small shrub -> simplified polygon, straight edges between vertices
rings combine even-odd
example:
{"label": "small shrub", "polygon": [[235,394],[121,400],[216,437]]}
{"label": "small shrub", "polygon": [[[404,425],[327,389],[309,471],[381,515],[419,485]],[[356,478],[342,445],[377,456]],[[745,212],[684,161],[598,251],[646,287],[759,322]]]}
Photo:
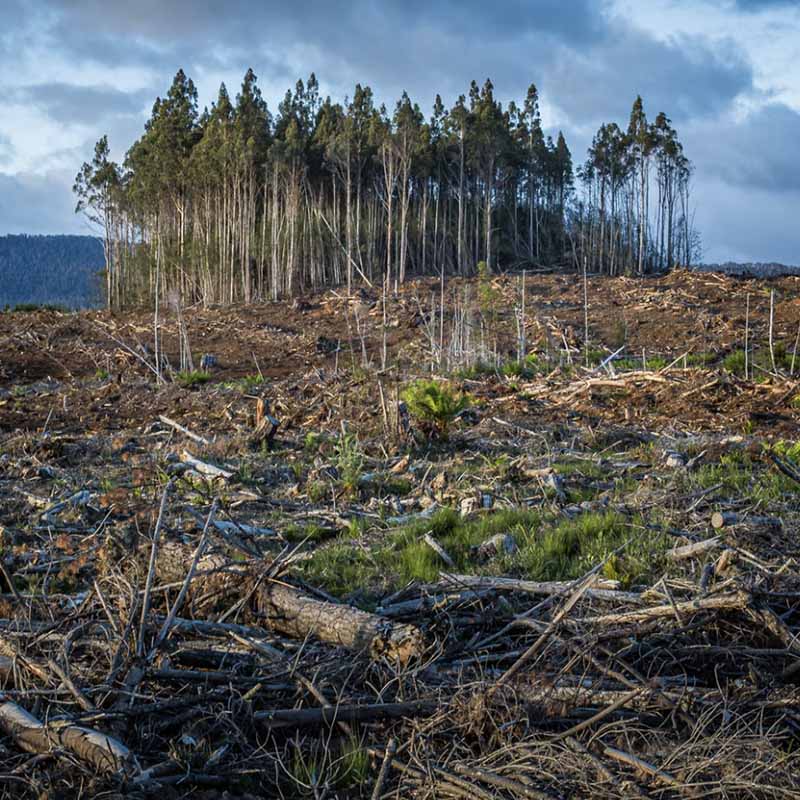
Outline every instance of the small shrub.
{"label": "small shrub", "polygon": [[209,372],[200,370],[182,371],[177,373],[175,377],[175,381],[185,388],[193,388],[205,384],[211,380],[211,376]]}
{"label": "small shrub", "polygon": [[402,398],[405,402],[411,415],[416,419],[429,435],[446,438],[450,426],[457,416],[470,405],[466,396],[453,390],[448,384],[439,381],[421,379],[410,384],[403,393]]}
{"label": "small shrub", "polygon": [[727,355],[722,362],[723,368],[729,373],[744,377],[745,373],[746,355],[743,350],[735,350]]}
{"label": "small shrub", "polygon": [[689,354],[686,358],[686,365],[692,367],[703,367],[712,364],[717,358],[716,354],[712,352],[702,352],[700,353],[695,353]]}
{"label": "small shrub", "polygon": [[506,377],[520,377],[526,379],[531,379],[547,372],[546,366],[541,363],[537,355],[532,353],[526,356],[521,362],[518,360],[510,361],[503,365],[502,372]]}
{"label": "small shrub", "polygon": [[351,493],[357,490],[363,467],[364,456],[356,436],[349,434],[344,434],[337,442],[335,451],[336,459],[336,465],[343,488]]}

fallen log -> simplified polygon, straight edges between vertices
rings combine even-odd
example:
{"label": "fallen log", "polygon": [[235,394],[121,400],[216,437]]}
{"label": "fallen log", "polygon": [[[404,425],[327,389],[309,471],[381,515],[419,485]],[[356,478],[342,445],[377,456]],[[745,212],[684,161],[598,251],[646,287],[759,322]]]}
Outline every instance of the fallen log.
{"label": "fallen log", "polygon": [[215,478],[221,478],[225,480],[230,479],[234,474],[232,471],[226,470],[210,463],[199,460],[186,450],[184,450],[181,456],[181,461],[191,467],[199,473],[208,477]]}
{"label": "fallen log", "polygon": [[717,536],[698,542],[693,542],[686,545],[676,547],[667,551],[667,556],[674,560],[680,560],[699,556],[704,554],[721,546],[721,540],[719,536]]}
{"label": "fallen log", "polygon": [[[515,591],[534,595],[549,596],[562,594],[574,588],[574,583],[567,581],[549,581],[537,582],[504,577],[476,576],[456,574],[441,572],[440,579],[451,588],[455,586],[480,590]],[[616,581],[598,578],[591,588],[585,590],[585,596],[589,598],[608,600],[620,600],[628,602],[642,602],[641,596],[636,593],[619,590],[620,583]]]}
{"label": "fallen log", "polygon": [[172,428],[186,436],[199,444],[208,446],[212,443],[207,439],[191,431],[168,417],[159,414],[158,420],[163,424]]}
{"label": "fallen log", "polygon": [[782,523],[780,519],[775,517],[761,516],[743,515],[733,512],[713,512],[711,519],[711,524],[713,528],[718,530],[727,527],[738,525],[776,529],[782,528]]}
{"label": "fallen log", "polygon": [[374,659],[384,658],[404,664],[422,655],[425,645],[424,638],[420,630],[415,626],[400,623],[347,606],[315,599],[290,586],[275,582],[266,582],[259,587],[257,594],[258,609],[265,616],[267,625],[277,631],[294,638],[303,639],[310,634],[327,643],[367,653]]}
{"label": "fallen log", "polygon": [[252,718],[271,727],[296,727],[330,725],[339,722],[362,722],[380,719],[424,716],[435,713],[440,706],[435,700],[418,700],[406,702],[360,705],[348,705],[328,706],[319,708],[287,709],[255,712]]}
{"label": "fallen log", "polygon": [[116,739],[96,730],[67,723],[63,725],[53,724],[46,725],[14,702],[5,702],[0,707],[0,727],[23,749],[30,753],[39,754],[48,753],[55,749],[67,750],[102,773],[111,774],[121,772],[131,772],[136,766],[135,758],[128,748]]}
{"label": "fallen log", "polygon": [[599,625],[617,625],[634,624],[664,617],[688,616],[706,610],[742,610],[748,607],[749,597],[747,593],[739,591],[706,598],[662,605],[625,612],[609,614],[581,619],[580,623]]}

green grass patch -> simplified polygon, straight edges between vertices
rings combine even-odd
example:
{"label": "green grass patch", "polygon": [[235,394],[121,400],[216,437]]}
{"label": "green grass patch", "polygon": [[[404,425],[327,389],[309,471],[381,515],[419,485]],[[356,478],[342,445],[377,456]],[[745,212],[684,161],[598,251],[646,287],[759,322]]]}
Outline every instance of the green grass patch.
{"label": "green grass patch", "polygon": [[663,369],[670,363],[666,358],[659,356],[653,356],[651,357],[645,357],[645,359],[632,357],[628,357],[616,360],[613,363],[614,368],[621,371],[634,371],[644,369],[648,371],[657,371]]}
{"label": "green grass patch", "polygon": [[577,578],[610,557],[603,570],[604,576],[621,582],[626,586],[645,581],[659,569],[660,556],[670,545],[666,535],[644,528],[641,519],[632,520],[614,512],[589,512],[572,519],[564,520],[525,542],[521,548],[518,561],[525,575],[534,580],[568,580]]}
{"label": "green grass patch", "polygon": [[222,387],[229,389],[234,389],[246,394],[250,392],[255,392],[264,387],[268,382],[263,376],[256,374],[250,374],[237,379],[225,382]]}
{"label": "green grass patch", "polygon": [[[753,460],[748,453],[734,452],[722,456],[718,463],[701,466],[689,479],[691,485],[704,489],[719,485],[718,494],[734,497],[746,496],[753,503],[771,503],[797,493],[797,487],[791,479],[776,470],[767,468],[762,464]],[[784,455],[795,451],[800,457],[800,446],[790,443],[783,443],[786,448]],[[775,448],[779,452],[778,447],[782,444],[780,441]]]}
{"label": "green grass patch", "polygon": [[711,365],[717,360],[718,356],[712,352],[703,352],[699,353],[691,353],[686,356],[686,365],[692,367],[703,367]]}
{"label": "green grass patch", "polygon": [[193,370],[191,371],[180,371],[175,376],[175,381],[184,388],[195,388],[208,383],[211,379],[211,373],[201,370]]}
{"label": "green grass patch", "polygon": [[[436,552],[423,541],[424,534],[430,532],[454,561],[456,571],[471,574],[509,574],[533,580],[568,580],[577,578],[621,548],[605,567],[605,575],[628,585],[644,581],[661,570],[660,556],[671,544],[665,535],[646,529],[639,518],[631,519],[612,512],[582,514],[574,519],[563,519],[538,510],[506,509],[474,519],[463,519],[452,509],[442,509],[430,519],[417,521],[396,532],[387,532],[384,539],[369,549],[361,541],[341,541],[319,549],[298,568],[306,581],[340,597],[358,592],[361,597],[378,598],[411,581],[435,583],[441,571],[448,569]],[[478,564],[471,549],[498,533],[511,533],[519,549],[515,555],[504,555],[487,564]]]}
{"label": "green grass patch", "polygon": [[293,797],[308,798],[320,798],[320,787],[330,787],[340,791],[347,791],[364,785],[370,775],[371,761],[369,753],[361,741],[353,735],[338,746],[330,747],[321,739],[317,740],[314,747],[309,751],[295,746],[288,774],[292,784],[291,789]]}

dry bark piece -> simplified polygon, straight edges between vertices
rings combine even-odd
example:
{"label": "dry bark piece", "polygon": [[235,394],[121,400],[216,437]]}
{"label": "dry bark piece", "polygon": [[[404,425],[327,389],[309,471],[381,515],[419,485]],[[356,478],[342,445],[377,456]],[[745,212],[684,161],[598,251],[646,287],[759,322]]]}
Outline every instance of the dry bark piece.
{"label": "dry bark piece", "polygon": [[206,445],[212,444],[209,440],[191,431],[170,418],[163,415],[159,415],[158,419],[163,424],[176,430],[199,444]]}
{"label": "dry bark piece", "polygon": [[581,620],[584,624],[613,625],[635,624],[662,617],[671,618],[687,616],[706,610],[742,610],[748,607],[749,601],[749,595],[742,590],[701,599],[668,604],[625,612],[602,615]]}
{"label": "dry bark piece", "polygon": [[267,623],[271,628],[294,638],[303,639],[310,634],[327,643],[367,653],[374,659],[384,658],[404,664],[422,655],[425,645],[424,637],[418,627],[400,623],[344,605],[340,605],[315,599],[287,585],[274,582],[268,582],[260,586],[257,594],[259,610],[265,615]]}

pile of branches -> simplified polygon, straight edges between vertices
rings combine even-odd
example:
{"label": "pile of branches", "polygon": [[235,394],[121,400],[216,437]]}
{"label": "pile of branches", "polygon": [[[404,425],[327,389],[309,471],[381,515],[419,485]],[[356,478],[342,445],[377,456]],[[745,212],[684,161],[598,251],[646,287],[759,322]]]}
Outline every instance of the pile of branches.
{"label": "pile of branches", "polygon": [[[689,547],[675,556],[708,561],[697,582],[663,579],[648,589],[626,590],[602,576],[602,563],[578,581],[547,583],[446,574],[434,585],[412,584],[367,613],[291,579],[291,564],[303,555],[299,544],[267,557],[260,543],[266,531],[219,518],[216,502],[202,510],[200,522],[189,531],[176,518],[168,482],[147,545],[131,548],[98,528],[82,537],[82,575],[92,574],[75,592],[21,593],[8,574],[10,560],[25,561],[18,546],[4,564],[7,586],[0,623],[0,675],[2,679],[0,777],[12,796],[94,796],[104,791],[135,796],[180,796],[202,788],[259,796],[332,798],[359,797],[545,798],[596,797],[790,797],[797,792],[800,658],[800,578],[794,564],[740,559],[736,548]],[[37,571],[59,569],[58,537],[51,537],[52,549],[36,554]]]}

